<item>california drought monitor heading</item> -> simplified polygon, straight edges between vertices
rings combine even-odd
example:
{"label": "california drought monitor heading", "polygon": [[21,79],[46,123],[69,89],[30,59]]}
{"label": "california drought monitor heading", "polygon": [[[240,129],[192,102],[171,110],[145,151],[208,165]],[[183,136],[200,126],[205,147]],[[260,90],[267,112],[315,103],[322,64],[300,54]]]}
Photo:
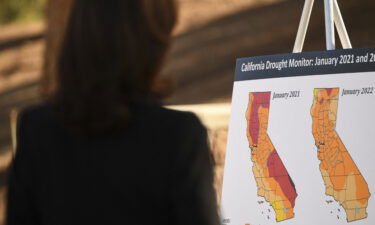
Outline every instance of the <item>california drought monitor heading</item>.
{"label": "california drought monitor heading", "polygon": [[295,186],[267,133],[270,104],[271,92],[253,92],[249,94],[249,102],[246,114],[247,124],[247,137],[251,151],[251,159],[253,163],[252,169],[257,184],[258,196],[263,197],[273,208],[276,214],[276,221],[278,222],[293,218],[294,216],[294,208],[297,195]]}
{"label": "california drought monitor heading", "polygon": [[320,161],[320,170],[325,184],[326,194],[333,197],[345,210],[348,222],[354,221],[367,218],[367,208],[370,195],[368,185],[343,143],[336,131],[336,126],[339,97],[339,88],[322,88],[314,90],[314,98],[311,113],[313,123],[312,127],[312,131],[318,151],[318,157]]}

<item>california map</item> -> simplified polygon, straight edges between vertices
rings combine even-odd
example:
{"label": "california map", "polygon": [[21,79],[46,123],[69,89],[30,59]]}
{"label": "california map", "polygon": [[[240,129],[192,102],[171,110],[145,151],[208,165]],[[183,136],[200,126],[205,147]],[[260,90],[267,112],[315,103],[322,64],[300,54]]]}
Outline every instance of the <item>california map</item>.
{"label": "california map", "polygon": [[368,185],[340,138],[335,130],[336,126],[339,97],[339,88],[323,88],[314,90],[314,98],[311,113],[313,123],[312,127],[312,131],[318,151],[318,157],[320,161],[320,171],[325,184],[326,195],[331,196],[344,208],[347,217],[347,221],[350,222],[367,218],[367,208],[370,195]]}
{"label": "california map", "polygon": [[257,184],[258,196],[263,197],[272,207],[276,215],[276,221],[278,222],[290,219],[294,217],[294,208],[297,195],[295,186],[288,172],[278,154],[267,133],[270,104],[271,92],[251,92],[249,95],[249,102],[246,114],[247,126],[247,137],[251,151],[251,159],[253,163],[252,169]]}

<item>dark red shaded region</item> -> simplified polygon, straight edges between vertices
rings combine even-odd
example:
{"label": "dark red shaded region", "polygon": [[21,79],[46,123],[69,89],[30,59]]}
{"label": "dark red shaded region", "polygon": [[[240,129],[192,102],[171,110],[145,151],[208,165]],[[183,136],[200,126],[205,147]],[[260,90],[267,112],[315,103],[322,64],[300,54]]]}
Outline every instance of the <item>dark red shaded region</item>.
{"label": "dark red shaded region", "polygon": [[326,88],[327,94],[329,96],[330,96],[333,89],[334,88]]}
{"label": "dark red shaded region", "polygon": [[291,203],[292,207],[296,206],[295,205],[295,200],[297,196],[297,194],[295,186],[287,171],[276,150],[274,150],[270,155],[268,159],[267,164],[269,172],[269,177],[273,177],[279,184],[284,194]]}
{"label": "dark red shaded region", "polygon": [[259,118],[258,111],[260,107],[267,108],[271,107],[270,106],[270,102],[271,92],[254,92],[253,94],[252,92],[253,98],[253,100],[251,104],[251,112],[250,119],[248,122],[248,127],[251,139],[252,139],[253,144],[258,144],[259,130],[260,125],[259,122]]}

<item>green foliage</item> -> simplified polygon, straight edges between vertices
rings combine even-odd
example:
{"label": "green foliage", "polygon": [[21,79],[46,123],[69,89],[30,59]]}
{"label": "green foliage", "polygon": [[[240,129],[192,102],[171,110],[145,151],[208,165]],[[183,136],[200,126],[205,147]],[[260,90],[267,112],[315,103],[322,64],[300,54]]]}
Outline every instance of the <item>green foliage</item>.
{"label": "green foliage", "polygon": [[2,24],[16,22],[25,22],[42,18],[44,14],[44,10],[45,0],[0,0],[0,23]]}

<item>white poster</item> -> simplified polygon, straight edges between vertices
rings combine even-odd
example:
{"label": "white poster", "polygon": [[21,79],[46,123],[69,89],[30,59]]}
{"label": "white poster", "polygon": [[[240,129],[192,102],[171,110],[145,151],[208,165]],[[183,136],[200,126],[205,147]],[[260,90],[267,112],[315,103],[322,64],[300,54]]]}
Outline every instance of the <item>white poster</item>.
{"label": "white poster", "polygon": [[344,50],[324,52],[315,52],[247,58],[237,60],[236,74],[232,99],[232,107],[224,174],[222,198],[222,223],[230,225],[264,225],[273,224],[298,225],[375,224],[375,61],[374,57],[375,49],[366,49]]}

